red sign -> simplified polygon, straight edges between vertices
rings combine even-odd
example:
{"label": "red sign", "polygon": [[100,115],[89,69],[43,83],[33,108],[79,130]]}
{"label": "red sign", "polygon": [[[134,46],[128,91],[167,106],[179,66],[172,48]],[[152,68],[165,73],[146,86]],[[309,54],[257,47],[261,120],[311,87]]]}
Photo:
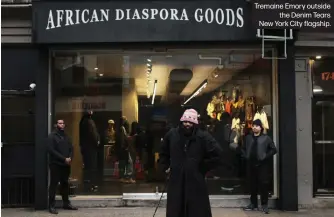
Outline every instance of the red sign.
{"label": "red sign", "polygon": [[334,72],[322,72],[321,75],[321,80],[326,81],[334,80]]}

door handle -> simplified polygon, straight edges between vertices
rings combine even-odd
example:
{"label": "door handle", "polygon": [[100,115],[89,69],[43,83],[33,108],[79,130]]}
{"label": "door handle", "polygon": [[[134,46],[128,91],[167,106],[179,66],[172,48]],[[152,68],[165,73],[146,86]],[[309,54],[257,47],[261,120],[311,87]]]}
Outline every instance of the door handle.
{"label": "door handle", "polygon": [[316,139],[315,144],[334,144],[334,140],[317,140]]}

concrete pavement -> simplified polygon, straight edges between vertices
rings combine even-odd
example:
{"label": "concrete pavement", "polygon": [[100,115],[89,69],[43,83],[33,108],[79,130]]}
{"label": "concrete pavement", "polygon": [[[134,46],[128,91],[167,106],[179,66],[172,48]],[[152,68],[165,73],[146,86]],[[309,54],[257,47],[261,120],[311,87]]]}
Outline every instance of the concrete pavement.
{"label": "concrete pavement", "polygon": [[[77,211],[67,211],[59,209],[59,213],[58,216],[64,217],[152,217],[154,212],[154,208],[83,208]],[[216,208],[212,208],[213,213],[213,217],[258,217],[262,216],[281,217],[334,217],[334,209],[322,209],[306,210],[302,210],[298,212],[284,212],[272,210],[270,215],[266,215],[259,212],[245,212],[240,209]],[[27,209],[1,209],[1,217],[43,217],[56,216],[58,215],[52,215],[45,211],[35,211]],[[157,211],[156,217],[165,217],[165,210],[166,209],[162,208]]]}

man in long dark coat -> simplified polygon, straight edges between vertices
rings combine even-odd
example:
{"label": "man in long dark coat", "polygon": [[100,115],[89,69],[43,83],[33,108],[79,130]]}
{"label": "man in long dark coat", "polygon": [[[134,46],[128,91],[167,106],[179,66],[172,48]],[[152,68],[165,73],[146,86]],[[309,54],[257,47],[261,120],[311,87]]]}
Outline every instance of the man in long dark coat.
{"label": "man in long dark coat", "polygon": [[167,217],[212,217],[211,211],[207,187],[206,188],[205,176],[206,172],[215,168],[222,164],[222,149],[208,132],[203,131],[198,128],[198,114],[193,108],[185,111],[181,119],[181,123],[179,127],[171,129],[165,136],[160,154],[160,162],[164,170],[170,174],[167,195]]}
{"label": "man in long dark coat", "polygon": [[85,113],[80,122],[79,127],[80,147],[84,165],[84,181],[90,188],[90,190],[97,191],[98,186],[97,185],[97,151],[100,144],[100,137],[95,123],[93,119],[92,120],[93,111],[90,110]]}

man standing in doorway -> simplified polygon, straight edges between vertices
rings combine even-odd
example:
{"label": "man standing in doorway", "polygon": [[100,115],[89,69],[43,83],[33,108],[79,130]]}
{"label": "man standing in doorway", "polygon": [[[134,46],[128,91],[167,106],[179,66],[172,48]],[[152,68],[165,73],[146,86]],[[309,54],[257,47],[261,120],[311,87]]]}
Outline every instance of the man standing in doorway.
{"label": "man standing in doorway", "polygon": [[71,163],[73,158],[73,146],[70,140],[64,131],[65,125],[64,120],[59,119],[61,120],[57,120],[56,127],[55,131],[50,134],[48,138],[48,144],[50,175],[49,198],[49,209],[50,213],[54,214],[58,214],[58,212],[55,208],[55,196],[59,181],[60,182],[62,199],[63,201],[63,208],[69,210],[76,210],[78,209],[72,206],[69,200],[69,179],[71,167]]}
{"label": "man standing in doorway", "polygon": [[100,144],[100,138],[95,122],[92,118],[93,112],[92,110],[87,110],[80,121],[79,128],[79,132],[80,146],[84,167],[84,185],[91,191],[97,192],[98,188],[98,174],[97,167],[98,157],[97,159],[98,148]]}
{"label": "man standing in doorway", "polygon": [[170,174],[168,189],[167,206],[167,217],[212,217],[207,187],[205,180],[205,174],[209,171],[221,165],[222,163],[222,151],[220,147],[211,135],[207,132],[201,130],[198,126],[198,113],[193,109],[187,109],[181,117],[181,123],[177,128],[173,128],[165,135],[161,149],[160,156],[160,163],[166,173]]}
{"label": "man standing in doorway", "polygon": [[245,145],[242,151],[243,156],[245,157],[247,161],[251,193],[251,204],[243,209],[249,211],[253,210],[258,209],[258,198],[257,200],[258,191],[260,191],[261,196],[261,200],[262,210],[265,214],[269,214],[268,205],[268,193],[270,161],[274,158],[273,157],[277,152],[275,145],[271,138],[267,135],[263,134],[263,130],[262,123],[259,119],[253,121],[252,128],[252,134],[247,135],[245,139]]}

